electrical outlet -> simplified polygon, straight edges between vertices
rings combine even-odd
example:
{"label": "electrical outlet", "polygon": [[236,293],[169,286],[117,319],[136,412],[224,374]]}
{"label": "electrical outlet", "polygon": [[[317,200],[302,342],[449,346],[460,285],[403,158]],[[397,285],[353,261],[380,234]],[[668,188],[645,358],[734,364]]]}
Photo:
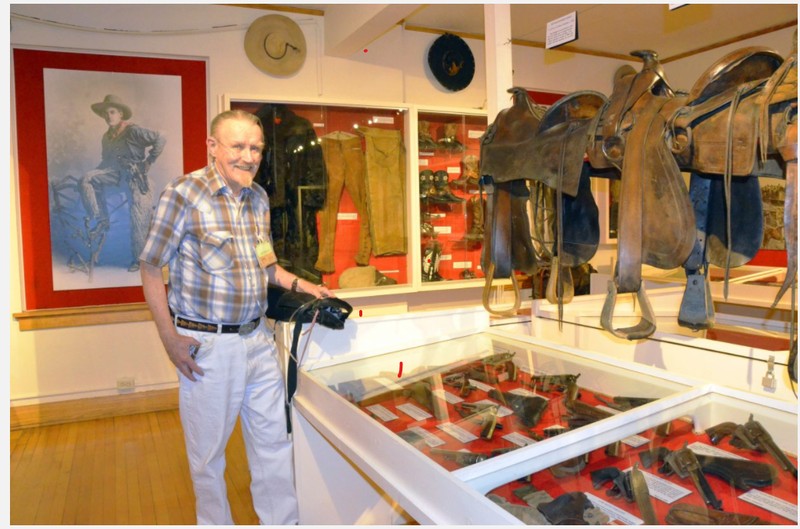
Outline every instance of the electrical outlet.
{"label": "electrical outlet", "polygon": [[132,391],[135,387],[135,377],[122,377],[117,379],[117,389],[121,391]]}

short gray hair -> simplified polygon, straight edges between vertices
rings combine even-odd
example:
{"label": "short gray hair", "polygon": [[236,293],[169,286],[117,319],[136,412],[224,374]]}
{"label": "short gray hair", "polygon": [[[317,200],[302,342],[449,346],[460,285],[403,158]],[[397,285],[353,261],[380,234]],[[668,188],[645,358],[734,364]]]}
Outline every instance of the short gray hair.
{"label": "short gray hair", "polygon": [[222,112],[213,118],[210,128],[210,135],[214,137],[223,122],[231,120],[237,120],[249,122],[259,127],[263,131],[263,127],[260,119],[255,115],[246,111],[238,109],[233,109]]}

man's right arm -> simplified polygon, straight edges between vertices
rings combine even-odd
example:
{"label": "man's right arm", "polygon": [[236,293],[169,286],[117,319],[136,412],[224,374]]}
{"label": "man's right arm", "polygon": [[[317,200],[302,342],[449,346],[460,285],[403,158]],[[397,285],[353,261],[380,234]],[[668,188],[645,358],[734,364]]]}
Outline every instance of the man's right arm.
{"label": "man's right arm", "polygon": [[179,334],[176,330],[170,315],[166,292],[164,286],[161,268],[144,261],[140,261],[140,273],[142,281],[144,296],[157,328],[159,336],[171,361],[183,375],[195,382],[194,372],[203,376],[203,371],[190,356],[190,347],[194,345],[201,345],[198,341],[190,337]]}

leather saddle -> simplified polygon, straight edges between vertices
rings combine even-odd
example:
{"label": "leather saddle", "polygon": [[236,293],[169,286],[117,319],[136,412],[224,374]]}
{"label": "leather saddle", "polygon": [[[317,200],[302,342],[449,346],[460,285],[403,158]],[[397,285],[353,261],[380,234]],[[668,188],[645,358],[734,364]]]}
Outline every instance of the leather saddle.
{"label": "leather saddle", "polygon": [[758,176],[781,176],[783,171],[774,156],[767,157],[766,145],[759,143],[760,129],[769,125],[762,119],[763,95],[767,83],[784,61],[779,54],[765,47],[749,47],[734,51],[718,60],[701,75],[689,93],[686,104],[677,110],[670,119],[669,134],[672,150],[680,167],[691,172],[690,195],[695,212],[697,236],[692,252],[684,265],[688,279],[678,318],[679,324],[696,330],[710,328],[714,323],[714,312],[707,272],[708,263],[725,268],[724,294],[727,298],[729,269],[743,265],[750,261],[760,249],[763,233],[763,215]]}
{"label": "leather saddle", "polygon": [[[547,110],[540,123],[533,152],[536,165],[535,195],[542,198],[534,202],[535,236],[541,247],[541,252],[550,263],[550,275],[546,290],[546,299],[559,306],[559,322],[563,311],[563,304],[570,301],[574,293],[571,269],[587,262],[595,255],[599,242],[599,216],[597,206],[591,191],[590,170],[584,159],[591,135],[600,116],[600,110],[607,102],[605,95],[592,91],[581,91],[564,96]],[[548,226],[539,210],[546,204],[550,204],[552,222],[546,234],[544,229]]]}
{"label": "leather saddle", "polygon": [[[536,265],[527,207],[530,195],[526,180],[535,178],[531,153],[535,138],[544,109],[532,102],[525,89],[516,87],[508,90],[512,95],[512,106],[499,112],[495,120],[488,128],[481,140],[480,159],[480,182],[481,192],[486,194],[486,209],[484,215],[484,243],[482,248],[481,265],[485,274],[485,283],[483,293],[483,306],[491,313],[501,315],[515,315],[521,303],[518,284],[513,271],[518,270],[530,274],[535,272]],[[494,278],[510,278],[516,295],[513,307],[503,310],[493,308],[490,303],[489,296]]]}
{"label": "leather saddle", "polygon": [[[642,50],[630,53],[643,60],[642,71],[617,76],[611,98],[602,113],[595,132],[593,145],[588,154],[593,167],[601,168],[612,166],[621,171],[621,189],[618,224],[618,258],[613,280],[609,282],[609,290],[601,315],[601,326],[616,336],[632,340],[650,336],[655,330],[655,317],[642,285],[641,268],[644,263],[664,269],[679,267],[686,260],[694,245],[694,211],[680,170],[666,140],[667,119],[685,100],[685,96],[676,96],[666,79],[655,52]],[[617,293],[635,293],[641,309],[640,321],[631,327],[615,328],[613,324]]]}

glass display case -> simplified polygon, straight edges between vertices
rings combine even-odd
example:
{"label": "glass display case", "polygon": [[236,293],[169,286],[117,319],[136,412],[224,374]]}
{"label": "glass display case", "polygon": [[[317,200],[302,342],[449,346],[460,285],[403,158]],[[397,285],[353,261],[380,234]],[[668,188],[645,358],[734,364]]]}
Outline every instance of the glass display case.
{"label": "glass display case", "polygon": [[256,181],[266,189],[270,197],[273,242],[281,265],[300,276],[335,289],[379,287],[410,284],[408,227],[409,211],[406,142],[408,109],[393,107],[370,107],[270,102],[260,100],[230,99],[229,108],[250,111],[261,118],[265,134],[265,152]]}
{"label": "glass display case", "polygon": [[[330,459],[343,456],[358,468],[355,476],[364,476],[401,505],[404,514],[390,523],[563,523],[687,523],[691,519],[727,524],[756,519],[776,524],[795,523],[797,510],[796,456],[797,416],[793,405],[686,378],[533,339],[515,339],[493,329],[409,349],[321,365],[302,372],[296,405],[303,435],[316,435],[336,448],[323,459],[320,447],[297,456],[302,487],[304,468],[313,458],[324,476]],[[700,461],[706,485],[695,486],[691,461]],[[752,434],[757,423],[775,445],[753,445],[762,434]],[[708,461],[709,457],[745,458],[755,464]],[[721,502],[722,510],[706,508],[709,502]],[[699,351],[693,360],[699,364],[707,361]],[[791,467],[781,468],[778,452]]]}
{"label": "glass display case", "polygon": [[483,239],[484,219],[484,205],[479,188],[479,170],[480,140],[487,127],[486,115],[475,115],[426,111],[420,110],[417,114],[418,146],[418,164],[422,283],[429,283],[454,280],[467,280],[484,276],[479,266]]}

